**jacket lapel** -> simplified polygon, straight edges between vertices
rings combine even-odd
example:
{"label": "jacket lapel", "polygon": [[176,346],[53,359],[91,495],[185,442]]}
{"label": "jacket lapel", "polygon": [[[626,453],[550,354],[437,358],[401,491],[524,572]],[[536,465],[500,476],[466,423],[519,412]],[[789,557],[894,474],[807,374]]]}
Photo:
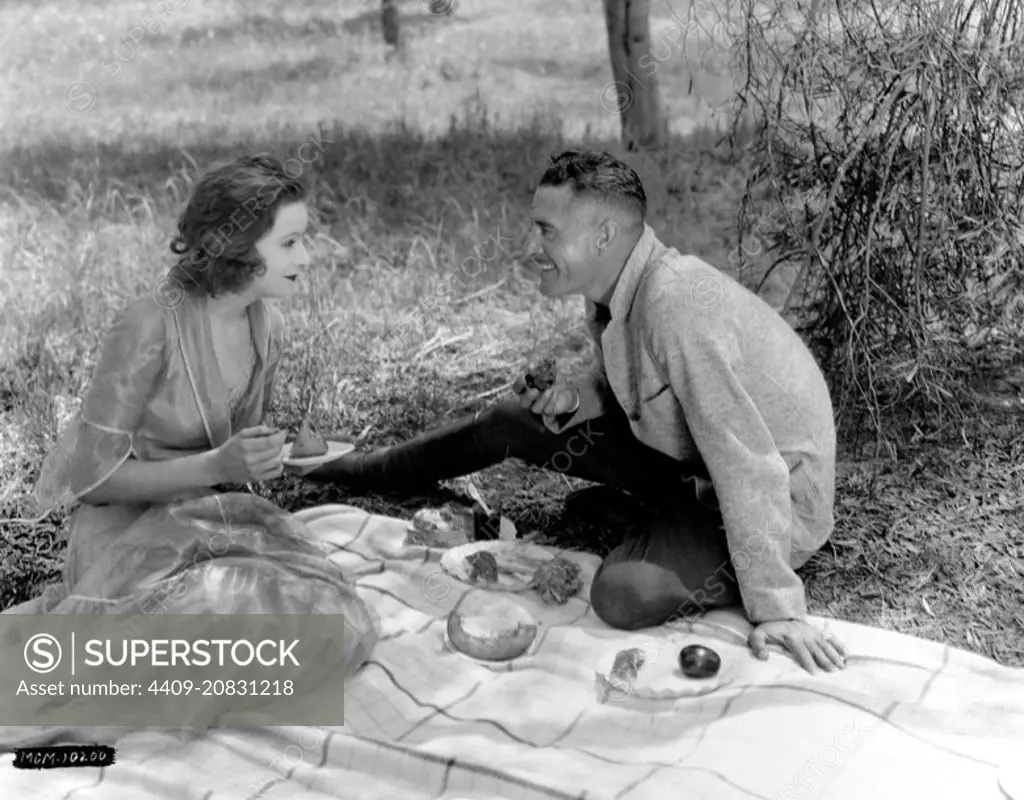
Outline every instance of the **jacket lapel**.
{"label": "jacket lapel", "polygon": [[661,250],[660,244],[651,228],[645,224],[643,233],[634,248],[622,271],[610,302],[611,320],[601,336],[601,342],[609,383],[629,416],[635,422],[638,418],[641,402],[640,394],[639,355],[643,346],[642,335],[643,309],[635,304],[641,286]]}

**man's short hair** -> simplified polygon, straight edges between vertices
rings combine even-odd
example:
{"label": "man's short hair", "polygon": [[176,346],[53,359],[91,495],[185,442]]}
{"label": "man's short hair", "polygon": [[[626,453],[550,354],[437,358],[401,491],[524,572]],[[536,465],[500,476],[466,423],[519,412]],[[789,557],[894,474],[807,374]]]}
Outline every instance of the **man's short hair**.
{"label": "man's short hair", "polygon": [[607,153],[582,150],[568,150],[551,157],[549,165],[540,180],[540,186],[559,187],[568,184],[575,197],[595,199],[618,208],[625,215],[639,225],[646,223],[647,205],[646,195],[640,177],[631,167]]}

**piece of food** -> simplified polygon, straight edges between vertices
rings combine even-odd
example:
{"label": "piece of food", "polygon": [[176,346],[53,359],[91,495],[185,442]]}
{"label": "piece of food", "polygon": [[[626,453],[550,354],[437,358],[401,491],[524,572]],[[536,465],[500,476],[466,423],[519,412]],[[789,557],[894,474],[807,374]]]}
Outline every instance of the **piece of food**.
{"label": "piece of food", "polygon": [[610,675],[613,682],[627,682],[632,685],[645,661],[643,651],[639,648],[631,648],[618,652],[615,658]]}
{"label": "piece of food", "polygon": [[579,593],[583,585],[580,566],[575,562],[560,556],[556,557],[538,567],[531,582],[539,593],[544,602],[563,605],[572,597]]}
{"label": "piece of food", "polygon": [[487,593],[485,605],[478,601],[475,608],[461,610],[462,602],[449,614],[447,625],[448,638],[455,649],[473,658],[490,661],[503,661],[512,659],[525,654],[534,641],[538,631],[537,623],[524,609],[513,602]]}
{"label": "piece of food", "polygon": [[680,668],[684,675],[690,678],[704,678],[711,677],[717,674],[721,665],[720,656],[712,649],[699,645],[689,645],[681,649],[679,657]]}
{"label": "piece of food", "polygon": [[307,417],[302,421],[290,454],[290,458],[305,458],[322,456],[328,452],[328,444],[312,421]]}
{"label": "piece of food", "polygon": [[549,388],[555,383],[557,376],[556,363],[553,357],[548,357],[535,364],[529,366],[526,371],[524,376],[524,380],[528,388],[532,389],[536,389],[542,392]]}
{"label": "piece of food", "polygon": [[472,540],[474,529],[472,514],[466,509],[450,504],[446,504],[438,508],[424,508],[415,513],[411,522],[411,528],[407,537],[407,543],[439,548],[448,548],[467,543]]}
{"label": "piece of food", "polygon": [[596,675],[596,686],[599,703],[604,703],[610,701],[616,702],[624,700],[632,693],[636,678],[645,661],[643,651],[639,648],[631,648],[617,653],[608,677],[598,671]]}
{"label": "piece of food", "polygon": [[[532,545],[526,540],[502,540],[488,542],[472,542],[448,549],[441,557],[441,568],[456,580],[481,586],[491,592],[519,593],[533,590],[535,586],[533,579],[541,565],[550,561],[551,557],[544,551]],[[475,583],[471,578],[471,559],[477,554],[485,552],[494,557],[498,580],[491,583]]]}
{"label": "piece of food", "polygon": [[493,554],[486,551],[481,551],[469,555],[466,560],[470,568],[469,577],[470,581],[474,583],[496,583],[498,580],[498,564]]}

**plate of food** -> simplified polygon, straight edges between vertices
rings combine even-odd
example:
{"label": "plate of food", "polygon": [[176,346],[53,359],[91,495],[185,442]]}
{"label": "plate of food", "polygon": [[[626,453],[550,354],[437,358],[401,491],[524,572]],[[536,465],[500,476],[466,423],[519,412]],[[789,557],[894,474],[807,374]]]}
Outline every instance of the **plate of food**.
{"label": "plate of food", "polygon": [[537,591],[545,603],[563,605],[582,590],[583,584],[580,567],[576,562],[553,554],[525,539],[510,541],[479,541],[453,547],[444,553],[440,562],[443,570],[455,579],[490,591],[515,592]]}
{"label": "plate of food", "polygon": [[728,668],[722,673],[723,658],[709,647],[692,641],[692,637],[670,637],[667,641],[657,642],[652,639],[642,645],[607,652],[595,667],[594,674],[598,702],[624,702],[628,700],[651,701],[671,701],[702,697],[734,683]]}
{"label": "plate of food", "polygon": [[316,425],[307,417],[302,422],[294,440],[284,445],[284,463],[289,466],[303,467],[318,466],[333,460],[350,452],[355,449],[355,443],[326,438],[318,429]]}

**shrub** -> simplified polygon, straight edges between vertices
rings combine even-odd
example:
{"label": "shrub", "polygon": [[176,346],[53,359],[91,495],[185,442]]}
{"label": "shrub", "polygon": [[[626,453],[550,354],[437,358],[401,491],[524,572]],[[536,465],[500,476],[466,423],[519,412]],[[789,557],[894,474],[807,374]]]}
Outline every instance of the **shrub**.
{"label": "shrub", "polygon": [[872,2],[824,4],[818,0],[772,0],[768,11],[751,3],[731,45],[743,74],[737,106],[758,121],[752,152],[757,167],[750,173],[740,214],[740,270],[798,268],[782,310],[812,346],[830,381],[842,429],[854,433],[867,425],[893,454],[906,431],[935,432],[971,411],[972,394],[967,390],[982,355],[1019,353],[1024,245],[1024,121],[1021,110],[1024,97],[1024,11],[1017,0],[912,0],[885,11]]}

